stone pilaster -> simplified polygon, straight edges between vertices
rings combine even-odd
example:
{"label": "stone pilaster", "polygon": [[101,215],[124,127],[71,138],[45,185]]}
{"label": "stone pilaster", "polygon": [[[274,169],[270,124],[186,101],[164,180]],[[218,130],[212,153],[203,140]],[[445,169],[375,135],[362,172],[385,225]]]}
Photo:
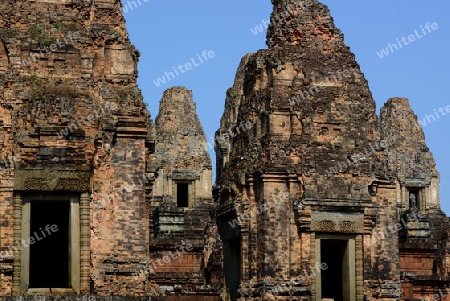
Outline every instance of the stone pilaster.
{"label": "stone pilaster", "polygon": [[80,254],[80,274],[81,294],[89,294],[90,290],[90,198],[88,192],[83,192],[85,193],[81,193],[80,200]]}
{"label": "stone pilaster", "polygon": [[[22,232],[22,226],[21,228],[22,220],[22,198],[20,193],[16,193],[14,197],[14,233],[13,246],[17,246],[20,245]],[[18,296],[21,292],[21,252],[19,247],[14,254],[14,259],[13,268],[14,266],[13,275],[13,294]]]}

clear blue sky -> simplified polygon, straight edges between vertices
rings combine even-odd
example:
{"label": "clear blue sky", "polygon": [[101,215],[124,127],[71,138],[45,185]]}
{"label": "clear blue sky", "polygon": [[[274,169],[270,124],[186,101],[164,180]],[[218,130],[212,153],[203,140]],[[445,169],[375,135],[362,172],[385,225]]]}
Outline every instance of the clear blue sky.
{"label": "clear blue sky", "polygon": [[[153,119],[157,116],[160,99],[164,90],[172,86],[184,86],[193,91],[198,113],[209,140],[212,144],[214,132],[219,128],[219,121],[223,111],[226,90],[232,85],[238,63],[243,55],[265,48],[265,26],[263,33],[254,34],[251,29],[261,25],[263,21],[269,20],[272,7],[271,0],[233,0],[225,1],[189,0],[146,0],[134,0],[136,7],[128,0],[121,0],[126,10],[125,15],[131,40],[141,53],[138,82]],[[450,105],[450,95],[447,90],[450,77],[449,43],[450,31],[450,20],[448,16],[450,2],[445,0],[382,0],[372,1],[350,0],[323,0],[329,7],[336,24],[344,34],[346,43],[356,55],[357,60],[368,81],[378,109],[391,97],[408,97],[414,111],[420,119]],[[440,118],[424,127],[427,143],[435,158],[441,177],[441,202],[443,210],[450,216],[450,160],[447,155],[450,144],[447,137],[450,126],[450,113],[445,116],[438,112]],[[409,44],[393,51],[389,50],[389,55],[382,58],[376,53],[404,37],[413,34],[416,29],[422,37]],[[175,78],[157,86],[154,82],[166,72],[173,72]],[[428,22],[436,22],[439,28],[424,36],[421,29]],[[198,57],[204,50],[214,52],[214,57],[200,63]],[[172,66],[184,65],[191,62],[191,70],[175,73]],[[211,148],[210,152],[214,161],[214,152]]]}

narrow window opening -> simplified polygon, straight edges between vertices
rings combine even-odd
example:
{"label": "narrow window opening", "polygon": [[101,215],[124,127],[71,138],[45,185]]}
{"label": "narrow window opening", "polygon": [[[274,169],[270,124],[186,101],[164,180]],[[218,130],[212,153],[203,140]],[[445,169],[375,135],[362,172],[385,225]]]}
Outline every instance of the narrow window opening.
{"label": "narrow window opening", "polygon": [[185,183],[178,183],[177,186],[177,206],[180,207],[189,207],[189,197],[188,190],[189,184]]}
{"label": "narrow window opening", "polygon": [[29,288],[69,288],[69,213],[70,203],[67,201],[31,201],[30,226],[30,236],[27,241],[30,245]]}

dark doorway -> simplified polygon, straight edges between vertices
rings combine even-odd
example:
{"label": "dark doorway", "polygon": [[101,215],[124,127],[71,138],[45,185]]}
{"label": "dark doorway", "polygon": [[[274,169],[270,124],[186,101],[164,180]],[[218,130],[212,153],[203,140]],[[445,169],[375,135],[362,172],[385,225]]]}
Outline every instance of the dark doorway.
{"label": "dark doorway", "polygon": [[240,281],[240,274],[241,248],[240,237],[228,240],[225,240],[224,247],[225,276],[226,285],[227,285],[231,301],[236,301],[238,296],[238,292]]}
{"label": "dark doorway", "polygon": [[[70,202],[66,201],[31,201],[30,226],[30,238],[34,238],[34,243],[30,244],[30,264],[29,269],[30,275],[29,282],[29,288],[69,288],[69,216]],[[57,227],[57,231],[53,231],[56,229],[54,225]]]}
{"label": "dark doorway", "polygon": [[186,183],[178,183],[177,186],[177,206],[180,207],[189,207],[188,196],[188,184]]}
{"label": "dark doorway", "polygon": [[345,267],[344,257],[347,246],[347,240],[343,240],[321,239],[321,262],[327,264],[328,268],[321,271],[321,276],[322,298],[331,298],[337,301],[343,301],[343,274]]}

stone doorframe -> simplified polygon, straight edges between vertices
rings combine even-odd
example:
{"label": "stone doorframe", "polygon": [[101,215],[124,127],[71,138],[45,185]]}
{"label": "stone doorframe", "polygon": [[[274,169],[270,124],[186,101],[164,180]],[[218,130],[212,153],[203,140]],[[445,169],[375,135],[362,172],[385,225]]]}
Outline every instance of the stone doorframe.
{"label": "stone doorframe", "polygon": [[177,203],[177,195],[178,193],[177,188],[177,184],[188,184],[188,207],[185,208],[192,208],[196,206],[196,188],[198,184],[199,186],[200,175],[197,171],[191,170],[175,170],[168,176],[173,180],[169,184],[172,190],[172,198],[175,204]]}
{"label": "stone doorframe", "polygon": [[[313,210],[311,212],[309,228],[310,238],[310,246],[309,263],[311,269],[321,264],[321,239],[346,240],[349,247],[349,251],[354,258],[353,263],[349,262],[354,268],[354,284],[351,284],[351,291],[349,288],[349,301],[362,301],[364,297],[363,262],[363,238],[365,226],[363,211],[344,211],[336,212],[336,210],[325,211]],[[322,301],[321,296],[322,291],[321,280],[321,274],[318,270],[311,278],[311,300],[316,301]],[[327,205],[325,201],[320,201],[321,206]],[[329,206],[336,206],[335,201]],[[362,206],[365,204],[361,203],[358,205]]]}
{"label": "stone doorframe", "polygon": [[[67,293],[86,294],[90,293],[90,198],[88,192],[80,193],[66,193],[48,192],[24,193],[16,192],[14,198],[14,245],[20,245],[23,240],[27,240],[30,236],[30,220],[31,206],[30,202],[38,200],[51,201],[70,201],[69,241],[69,283],[71,288]],[[14,257],[13,288],[13,294],[20,295],[33,293],[44,294],[51,294],[50,290],[33,289],[29,290],[29,272],[30,248],[22,246],[22,248],[18,249]]]}
{"label": "stone doorframe", "polygon": [[[322,264],[321,259],[321,240],[326,239],[343,240],[347,241],[347,256],[350,258],[347,260],[348,276],[347,274],[348,282],[348,287],[344,288],[344,294],[347,294],[347,301],[356,301],[363,300],[363,252],[362,248],[363,246],[362,235],[358,234],[330,233],[319,233],[311,232],[311,243],[310,264],[311,268],[315,267],[317,262],[318,263]],[[317,301],[322,301],[322,293],[321,272],[319,268],[311,279],[312,291],[312,300]],[[354,261],[349,259],[354,258]]]}
{"label": "stone doorframe", "polygon": [[[20,245],[23,239],[28,239],[30,230],[29,220],[30,216],[30,201],[39,199],[46,200],[59,199],[71,201],[70,210],[71,217],[70,224],[70,230],[72,237],[70,245],[71,252],[70,261],[70,281],[72,285],[71,293],[90,294],[90,198],[89,193],[91,186],[91,175],[90,166],[79,167],[75,170],[64,166],[55,166],[51,168],[33,167],[14,170],[14,241],[14,245]],[[13,265],[13,295],[20,295],[34,293],[28,289],[29,271],[29,249],[23,248],[23,255],[21,248],[15,253]],[[47,291],[36,291],[35,294],[55,294],[59,292],[53,292]]]}

